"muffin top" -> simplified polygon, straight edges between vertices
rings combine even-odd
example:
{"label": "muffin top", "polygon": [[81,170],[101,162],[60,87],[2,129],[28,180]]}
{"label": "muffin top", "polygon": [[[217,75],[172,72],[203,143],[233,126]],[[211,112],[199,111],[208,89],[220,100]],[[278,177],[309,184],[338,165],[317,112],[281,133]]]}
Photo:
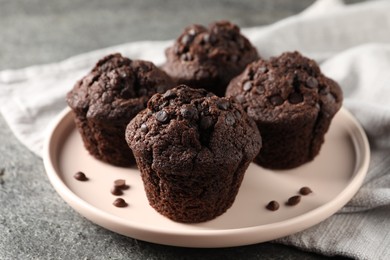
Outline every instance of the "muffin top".
{"label": "muffin top", "polygon": [[87,75],[77,82],[73,88],[67,95],[67,103],[77,114],[82,115],[90,119],[101,120],[122,120],[127,121],[134,117],[136,113],[145,108],[148,100],[152,95],[158,92],[162,93],[173,86],[173,82],[167,74],[150,62],[139,60],[131,60],[118,53],[109,55],[99,60],[95,66]]}
{"label": "muffin top", "polygon": [[235,169],[242,161],[251,161],[259,152],[261,145],[261,140],[259,132],[253,120],[248,117],[240,105],[230,98],[221,98],[203,89],[194,89],[181,85],[162,94],[155,94],[149,101],[146,109],[138,114],[129,124],[126,131],[126,140],[136,156],[140,156],[152,165],[152,169],[158,167],[160,173],[177,173],[190,174],[206,167],[220,165],[224,168],[230,168],[230,172]]}
{"label": "muffin top", "polygon": [[268,122],[284,120],[291,118],[303,116],[314,113],[315,114],[321,113],[322,116],[331,117],[340,109],[343,97],[341,89],[337,83],[323,75],[315,61],[302,56],[299,52],[286,52],[279,56],[271,58],[270,60],[259,60],[248,65],[244,72],[232,80],[227,89],[226,95],[235,97],[238,102],[242,104],[248,115],[256,120]]}
{"label": "muffin top", "polygon": [[[192,25],[186,28],[183,33],[179,36],[172,46],[166,50],[167,63],[163,67],[171,77],[182,79],[178,82],[184,82],[192,80],[199,81],[199,85],[203,83],[202,81],[213,84],[225,84],[225,89],[231,78],[242,72],[246,65],[255,60],[259,57],[256,50],[247,39],[240,33],[240,29],[235,25],[227,21],[221,21],[210,24],[207,28],[201,25]],[[209,91],[216,90],[208,88]],[[193,87],[203,87],[201,85]],[[215,93],[219,95],[225,93]]]}

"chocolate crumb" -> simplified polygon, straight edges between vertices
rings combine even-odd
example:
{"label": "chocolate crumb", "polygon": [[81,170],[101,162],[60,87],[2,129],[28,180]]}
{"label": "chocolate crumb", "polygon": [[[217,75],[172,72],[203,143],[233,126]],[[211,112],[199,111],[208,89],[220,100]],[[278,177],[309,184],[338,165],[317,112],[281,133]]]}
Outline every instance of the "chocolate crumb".
{"label": "chocolate crumb", "polygon": [[74,178],[79,181],[87,181],[88,179],[84,173],[80,171],[78,172],[74,175]]}
{"label": "chocolate crumb", "polygon": [[113,203],[114,206],[119,207],[126,207],[128,205],[125,200],[121,198],[117,198]]}
{"label": "chocolate crumb", "polygon": [[267,209],[273,211],[275,211],[279,209],[279,203],[277,201],[273,200],[269,202],[266,206]]}
{"label": "chocolate crumb", "polygon": [[295,196],[293,196],[289,198],[286,204],[287,205],[292,206],[296,205],[300,202],[301,198],[301,196],[297,195]]}
{"label": "chocolate crumb", "polygon": [[304,186],[306,187],[302,187],[299,191],[300,194],[303,195],[307,195],[313,192],[312,191],[309,187]]}

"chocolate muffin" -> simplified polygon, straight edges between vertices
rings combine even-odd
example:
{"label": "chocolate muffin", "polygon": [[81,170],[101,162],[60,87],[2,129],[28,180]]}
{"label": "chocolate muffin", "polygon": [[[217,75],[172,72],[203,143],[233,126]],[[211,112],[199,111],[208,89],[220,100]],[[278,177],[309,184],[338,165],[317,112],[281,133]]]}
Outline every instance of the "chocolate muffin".
{"label": "chocolate muffin", "polygon": [[263,141],[262,150],[254,161],[263,167],[275,169],[290,169],[301,165],[312,160],[319,152],[332,119],[341,106],[343,97],[341,89],[337,83],[323,75],[315,61],[304,57],[299,52],[288,52],[268,60],[260,60],[248,65],[244,72],[232,80],[227,89],[226,95],[234,97],[238,102],[242,104],[249,117],[254,119],[262,135]]}
{"label": "chocolate muffin", "polygon": [[152,95],[158,92],[163,92],[174,86],[168,75],[150,62],[138,60],[133,61],[118,54],[113,54],[107,56],[100,60],[88,74],[76,83],[72,90],[67,94],[66,101],[75,114],[75,120],[76,126],[82,137],[85,146],[89,153],[98,159],[111,164],[119,166],[128,166],[135,164],[135,160],[125,140],[125,130],[128,123],[137,113],[146,107],[147,102]]}
{"label": "chocolate muffin", "polygon": [[126,131],[126,139],[133,152],[140,170],[145,189],[150,205],[161,214],[175,221],[193,223],[210,220],[224,213],[233,203],[240,187],[245,172],[250,163],[259,152],[261,145],[261,137],[255,124],[233,99],[217,97],[203,89],[193,89],[186,86],[180,86],[161,94],[156,94],[149,100],[147,109],[138,114],[129,124]]}
{"label": "chocolate muffin", "polygon": [[237,26],[226,21],[223,21],[210,24],[208,28],[200,25],[192,25],[186,28],[182,34],[177,39],[172,46],[166,50],[166,55],[167,61],[162,68],[175,80],[177,84],[185,84],[191,87],[196,88],[201,87],[214,93],[219,96],[223,96],[230,80],[239,74],[244,70],[246,65],[258,59],[258,54],[256,50],[244,36],[240,34],[240,30]]}

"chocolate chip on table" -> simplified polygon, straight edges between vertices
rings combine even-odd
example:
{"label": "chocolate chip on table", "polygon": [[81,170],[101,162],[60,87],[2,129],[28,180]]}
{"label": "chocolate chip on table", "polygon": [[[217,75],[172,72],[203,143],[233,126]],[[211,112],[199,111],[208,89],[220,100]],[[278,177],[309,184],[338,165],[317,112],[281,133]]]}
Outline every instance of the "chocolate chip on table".
{"label": "chocolate chip on table", "polygon": [[252,87],[252,83],[250,81],[246,81],[243,85],[243,90],[245,91],[249,91]]}
{"label": "chocolate chip on table", "polygon": [[128,205],[125,200],[121,198],[117,198],[113,203],[114,206],[119,207],[126,207]]}
{"label": "chocolate chip on table", "polygon": [[297,104],[302,102],[303,101],[303,97],[302,94],[295,92],[294,92],[290,94],[288,98],[289,102],[292,104]]}
{"label": "chocolate chip on table", "polygon": [[269,99],[272,105],[277,106],[281,105],[281,103],[282,105],[284,101],[283,98],[279,95],[273,95],[275,96],[271,96]]}
{"label": "chocolate chip on table", "polygon": [[266,206],[267,209],[273,211],[275,211],[279,209],[279,203],[277,201],[273,200],[269,202]]}
{"label": "chocolate chip on table", "polygon": [[313,192],[312,191],[309,187],[304,186],[306,187],[302,187],[299,191],[300,194],[303,195],[307,195]]}
{"label": "chocolate chip on table", "polygon": [[122,190],[128,189],[130,187],[125,183],[127,182],[123,179],[118,179],[114,181],[114,187],[116,187]]}
{"label": "chocolate chip on table", "polygon": [[159,121],[161,123],[167,123],[169,120],[168,113],[163,110],[160,111],[156,113],[156,117],[157,121]]}
{"label": "chocolate chip on table", "polygon": [[301,198],[301,196],[297,195],[295,196],[293,196],[289,198],[286,204],[287,205],[292,206],[296,205],[300,202]]}
{"label": "chocolate chip on table", "polygon": [[74,178],[79,181],[87,181],[88,179],[84,173],[80,171],[78,172],[74,175]]}
{"label": "chocolate chip on table", "polygon": [[111,190],[111,194],[115,195],[116,196],[124,195],[123,194],[123,192],[121,188],[114,186]]}
{"label": "chocolate chip on table", "polygon": [[318,86],[318,82],[316,78],[312,77],[309,77],[306,81],[306,86],[310,88],[316,88]]}

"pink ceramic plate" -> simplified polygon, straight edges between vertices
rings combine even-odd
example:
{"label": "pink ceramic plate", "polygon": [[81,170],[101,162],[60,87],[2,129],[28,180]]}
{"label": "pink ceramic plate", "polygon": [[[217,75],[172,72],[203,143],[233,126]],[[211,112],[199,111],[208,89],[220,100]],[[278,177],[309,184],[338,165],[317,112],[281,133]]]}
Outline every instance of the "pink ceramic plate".
{"label": "pink ceramic plate", "polygon": [[[224,247],[244,245],[267,241],[298,232],[317,224],[333,214],[347,203],[354,195],[361,185],[368,169],[370,154],[367,138],[362,128],[350,113],[343,109],[335,116],[320,153],[313,162],[289,171],[273,171],[264,169],[254,164],[250,165],[234,204],[225,214],[211,221],[198,224],[185,224],[173,222],[158,213],[149,206],[143,187],[139,172],[136,168],[119,168],[101,162],[90,156],[83,146],[81,138],[74,125],[72,113],[67,109],[58,116],[51,129],[51,132],[47,139],[44,151],[44,163],[49,179],[56,190],[65,201],[78,212],[96,224],[118,233],[138,239],[161,244],[191,247]],[[115,179],[125,179],[130,186],[121,197],[129,203],[128,207],[118,208],[112,204],[117,197],[109,193]],[[299,189],[304,186],[310,187],[314,192],[302,198],[297,206],[286,206],[285,202],[290,197],[298,194]],[[281,205],[278,211],[270,211],[264,208],[270,200],[277,200]],[[90,180],[84,183],[76,180],[72,176],[78,171],[84,171]]]}

